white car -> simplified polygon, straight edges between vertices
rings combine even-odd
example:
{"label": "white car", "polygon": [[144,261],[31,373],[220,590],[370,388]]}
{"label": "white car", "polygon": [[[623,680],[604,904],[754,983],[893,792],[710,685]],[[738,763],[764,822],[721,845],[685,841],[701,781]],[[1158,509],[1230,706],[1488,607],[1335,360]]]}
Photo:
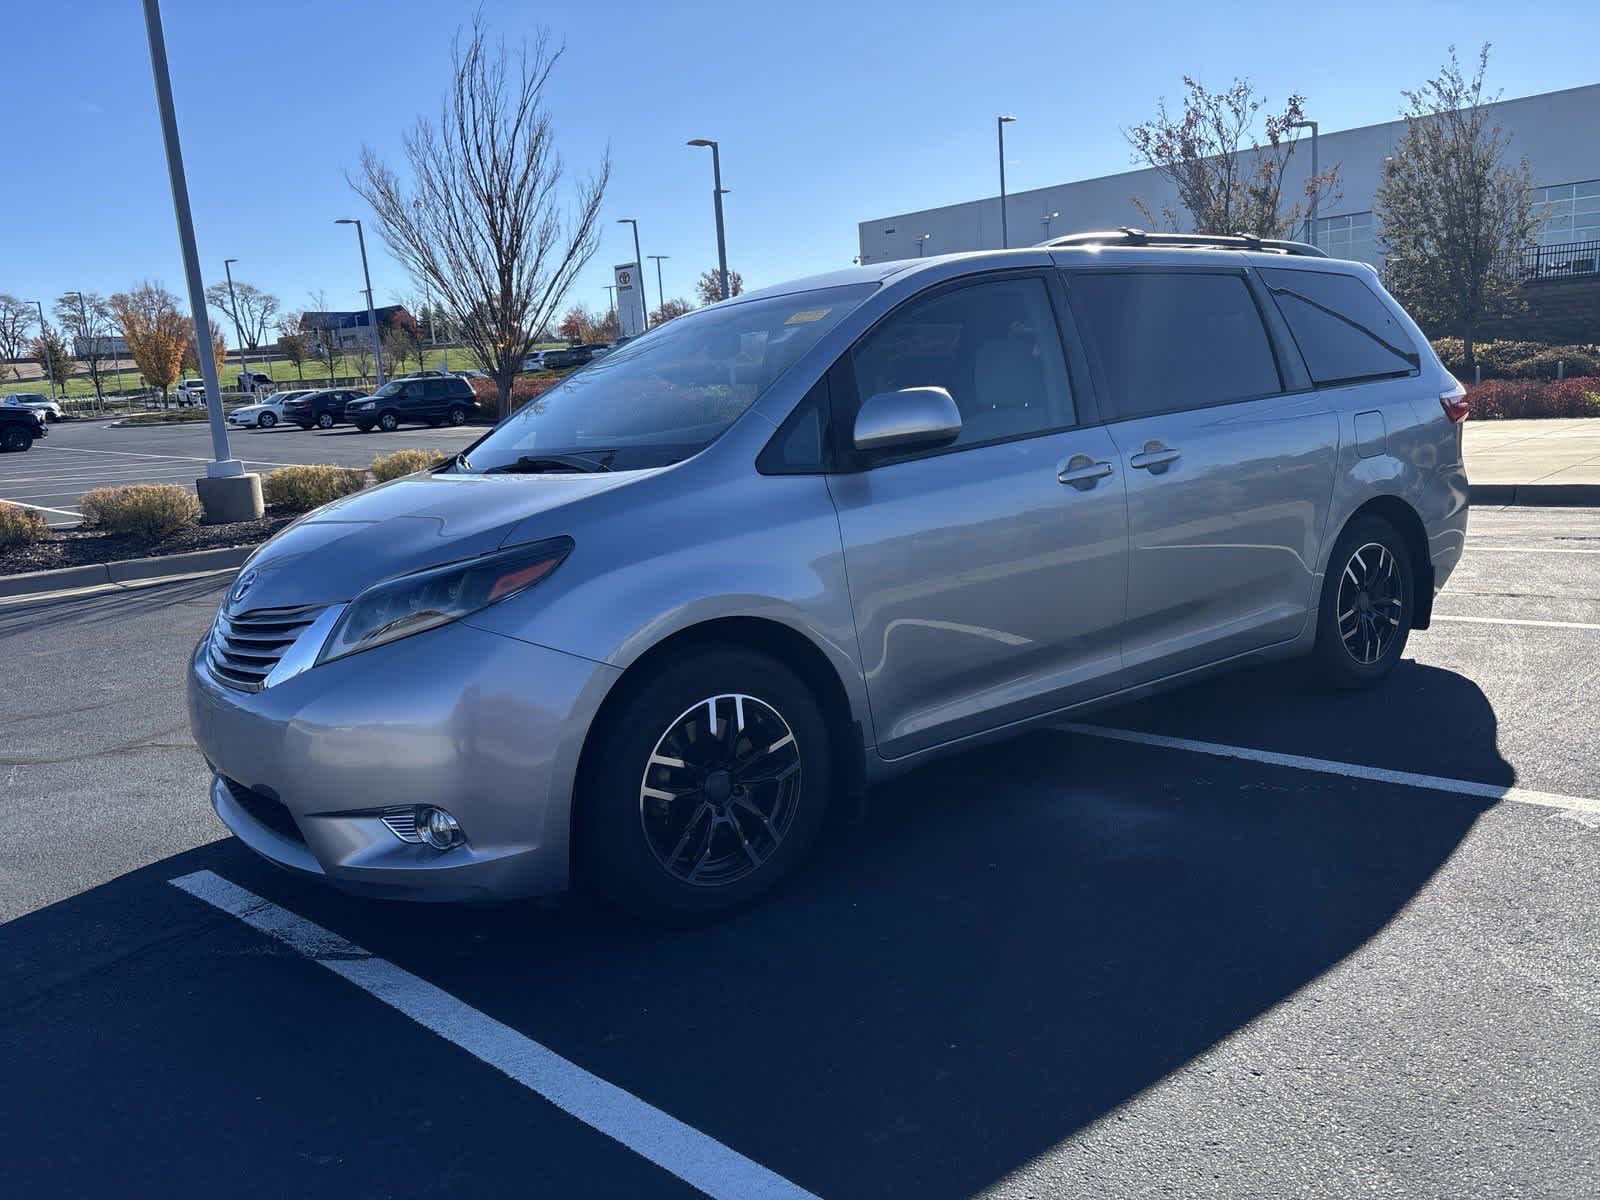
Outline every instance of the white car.
{"label": "white car", "polygon": [[268,429],[274,427],[284,419],[283,404],[287,400],[310,394],[310,390],[298,390],[273,394],[270,398],[259,403],[238,407],[228,414],[227,421],[230,425]]}
{"label": "white car", "polygon": [[59,403],[42,393],[13,393],[4,397],[3,403],[9,407],[20,407],[42,412],[48,421],[54,423],[62,418],[62,409]]}

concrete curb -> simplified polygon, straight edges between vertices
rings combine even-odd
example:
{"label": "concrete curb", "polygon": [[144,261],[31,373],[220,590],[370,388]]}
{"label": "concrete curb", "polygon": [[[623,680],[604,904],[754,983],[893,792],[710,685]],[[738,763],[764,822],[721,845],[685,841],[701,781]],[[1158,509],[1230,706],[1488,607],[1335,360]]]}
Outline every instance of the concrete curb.
{"label": "concrete curb", "polygon": [[148,558],[89,565],[0,577],[0,598],[42,595],[99,586],[132,582],[145,582],[237,567],[256,549],[257,545],[245,545]]}
{"label": "concrete curb", "polygon": [[1600,506],[1600,484],[1558,484],[1517,483],[1513,484],[1469,484],[1469,503],[1476,505],[1492,506],[1561,507],[1589,507]]}

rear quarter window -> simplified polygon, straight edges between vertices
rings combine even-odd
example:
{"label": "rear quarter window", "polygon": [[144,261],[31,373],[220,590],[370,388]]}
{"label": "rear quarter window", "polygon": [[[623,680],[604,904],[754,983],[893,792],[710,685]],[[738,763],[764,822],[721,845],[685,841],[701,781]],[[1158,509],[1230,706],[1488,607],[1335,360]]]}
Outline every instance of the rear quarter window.
{"label": "rear quarter window", "polygon": [[1419,370],[1420,356],[1407,331],[1386,305],[1360,277],[1348,274],[1298,269],[1260,269],[1260,274],[1285,320],[1316,386],[1329,386],[1408,374]]}

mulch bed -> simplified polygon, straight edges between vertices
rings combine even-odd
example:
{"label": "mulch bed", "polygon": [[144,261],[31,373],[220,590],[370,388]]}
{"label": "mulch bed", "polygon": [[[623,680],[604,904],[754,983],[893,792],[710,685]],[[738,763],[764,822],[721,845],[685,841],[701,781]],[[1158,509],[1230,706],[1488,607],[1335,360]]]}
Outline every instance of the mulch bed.
{"label": "mulch bed", "polygon": [[0,575],[6,575],[260,543],[276,533],[300,514],[269,514],[259,520],[221,525],[196,525],[155,539],[136,534],[114,534],[76,530],[55,532],[39,542],[0,550]]}

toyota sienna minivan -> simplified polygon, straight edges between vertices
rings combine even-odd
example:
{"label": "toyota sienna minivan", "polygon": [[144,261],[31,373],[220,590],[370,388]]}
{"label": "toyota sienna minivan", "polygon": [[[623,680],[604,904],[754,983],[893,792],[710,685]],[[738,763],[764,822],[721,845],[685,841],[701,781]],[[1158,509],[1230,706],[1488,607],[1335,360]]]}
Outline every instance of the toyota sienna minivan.
{"label": "toyota sienna minivan", "polygon": [[731,908],[768,889],[802,858],[828,805],[935,756],[1238,664],[1298,656],[1336,687],[1374,685],[1389,672],[1462,553],[1469,495],[1461,457],[1465,394],[1370,268],[1295,243],[1128,232],[1070,237],[1036,248],[867,265],[741,296],[666,323],[562,382],[435,468],[334,502],[286,528],[246,562],[193,656],[188,692],[193,732],[215,774],[210,799],[225,825],[270,861],[371,896],[435,900],[529,896],[584,882],[637,913],[671,920]]}

